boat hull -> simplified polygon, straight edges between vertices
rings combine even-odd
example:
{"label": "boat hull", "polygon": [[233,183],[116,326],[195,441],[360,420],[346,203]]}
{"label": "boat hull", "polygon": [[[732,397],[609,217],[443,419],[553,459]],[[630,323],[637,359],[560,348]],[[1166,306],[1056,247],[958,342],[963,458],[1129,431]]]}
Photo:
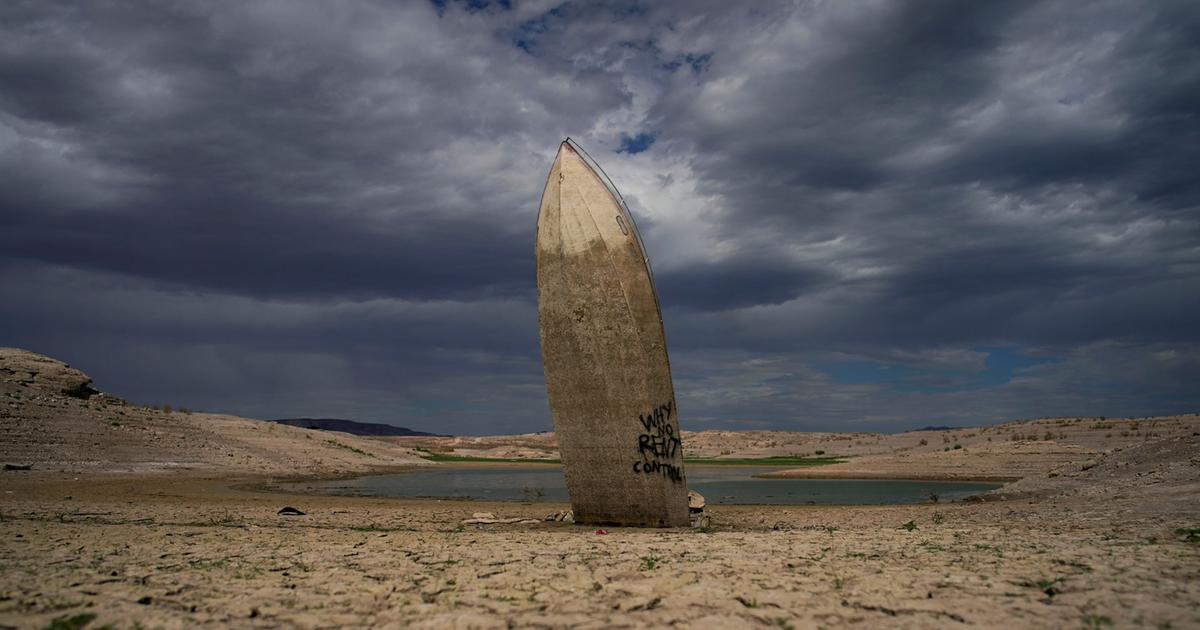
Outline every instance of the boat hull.
{"label": "boat hull", "polygon": [[651,276],[632,217],[611,184],[570,140],[562,144],[550,172],[539,212],[536,252],[540,336],[549,402],[576,522],[650,526],[680,526],[688,524],[687,493],[677,412],[660,311]]}

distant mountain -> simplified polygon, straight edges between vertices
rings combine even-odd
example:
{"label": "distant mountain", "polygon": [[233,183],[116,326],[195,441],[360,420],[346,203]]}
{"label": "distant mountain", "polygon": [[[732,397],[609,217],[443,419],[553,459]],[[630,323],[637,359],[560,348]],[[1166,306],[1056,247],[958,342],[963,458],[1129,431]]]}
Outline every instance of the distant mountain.
{"label": "distant mountain", "polygon": [[927,426],[916,429],[912,429],[911,431],[948,431],[956,429],[960,427],[944,426]]}
{"label": "distant mountain", "polygon": [[376,423],[361,422],[343,419],[325,418],[291,418],[287,419],[275,419],[269,421],[302,428],[343,432],[363,436],[438,436],[438,434],[417,431],[402,427]]}

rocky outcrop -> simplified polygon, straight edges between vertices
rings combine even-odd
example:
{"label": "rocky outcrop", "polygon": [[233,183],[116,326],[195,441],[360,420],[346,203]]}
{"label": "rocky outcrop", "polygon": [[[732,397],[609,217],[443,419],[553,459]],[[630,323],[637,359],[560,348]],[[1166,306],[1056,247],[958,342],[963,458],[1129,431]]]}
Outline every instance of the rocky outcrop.
{"label": "rocky outcrop", "polygon": [[92,379],[82,372],[54,359],[25,350],[14,348],[0,347],[0,380],[12,384],[48,394],[62,394],[76,398],[87,399],[101,393],[92,387]]}

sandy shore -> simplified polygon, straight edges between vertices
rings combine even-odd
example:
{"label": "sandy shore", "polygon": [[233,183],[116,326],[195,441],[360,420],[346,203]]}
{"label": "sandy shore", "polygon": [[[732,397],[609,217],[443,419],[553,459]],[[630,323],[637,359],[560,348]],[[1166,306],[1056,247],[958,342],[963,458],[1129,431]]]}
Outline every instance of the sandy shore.
{"label": "sandy shore", "polygon": [[[592,527],[562,524],[462,526],[474,511],[539,518],[563,505],[311,496],[252,490],[270,479],[166,474],[73,476],[5,471],[0,508],[0,626],[37,628],[57,618],[94,614],[93,626],[181,628],[202,625],[257,627],[407,626],[434,627],[580,626],[595,627],[694,624],[698,627],[941,627],[963,625],[1039,627],[1200,627],[1200,547],[1175,530],[1200,526],[1200,513],[1190,489],[1172,485],[1150,495],[1133,493],[1097,501],[1094,494],[976,503],[856,507],[715,507],[711,531],[609,528],[602,536]],[[278,516],[283,506],[299,507],[306,516]]]}

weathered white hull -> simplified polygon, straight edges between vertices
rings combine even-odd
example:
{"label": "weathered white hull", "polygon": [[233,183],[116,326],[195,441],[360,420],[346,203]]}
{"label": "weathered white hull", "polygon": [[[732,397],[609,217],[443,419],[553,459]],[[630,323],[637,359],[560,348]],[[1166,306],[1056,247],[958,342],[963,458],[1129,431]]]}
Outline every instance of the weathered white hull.
{"label": "weathered white hull", "polygon": [[676,407],[659,305],[635,224],[612,185],[571,140],[563,141],[550,173],[540,207],[536,250],[540,334],[549,401],[575,518],[579,522],[658,526],[688,525],[687,492]]}

